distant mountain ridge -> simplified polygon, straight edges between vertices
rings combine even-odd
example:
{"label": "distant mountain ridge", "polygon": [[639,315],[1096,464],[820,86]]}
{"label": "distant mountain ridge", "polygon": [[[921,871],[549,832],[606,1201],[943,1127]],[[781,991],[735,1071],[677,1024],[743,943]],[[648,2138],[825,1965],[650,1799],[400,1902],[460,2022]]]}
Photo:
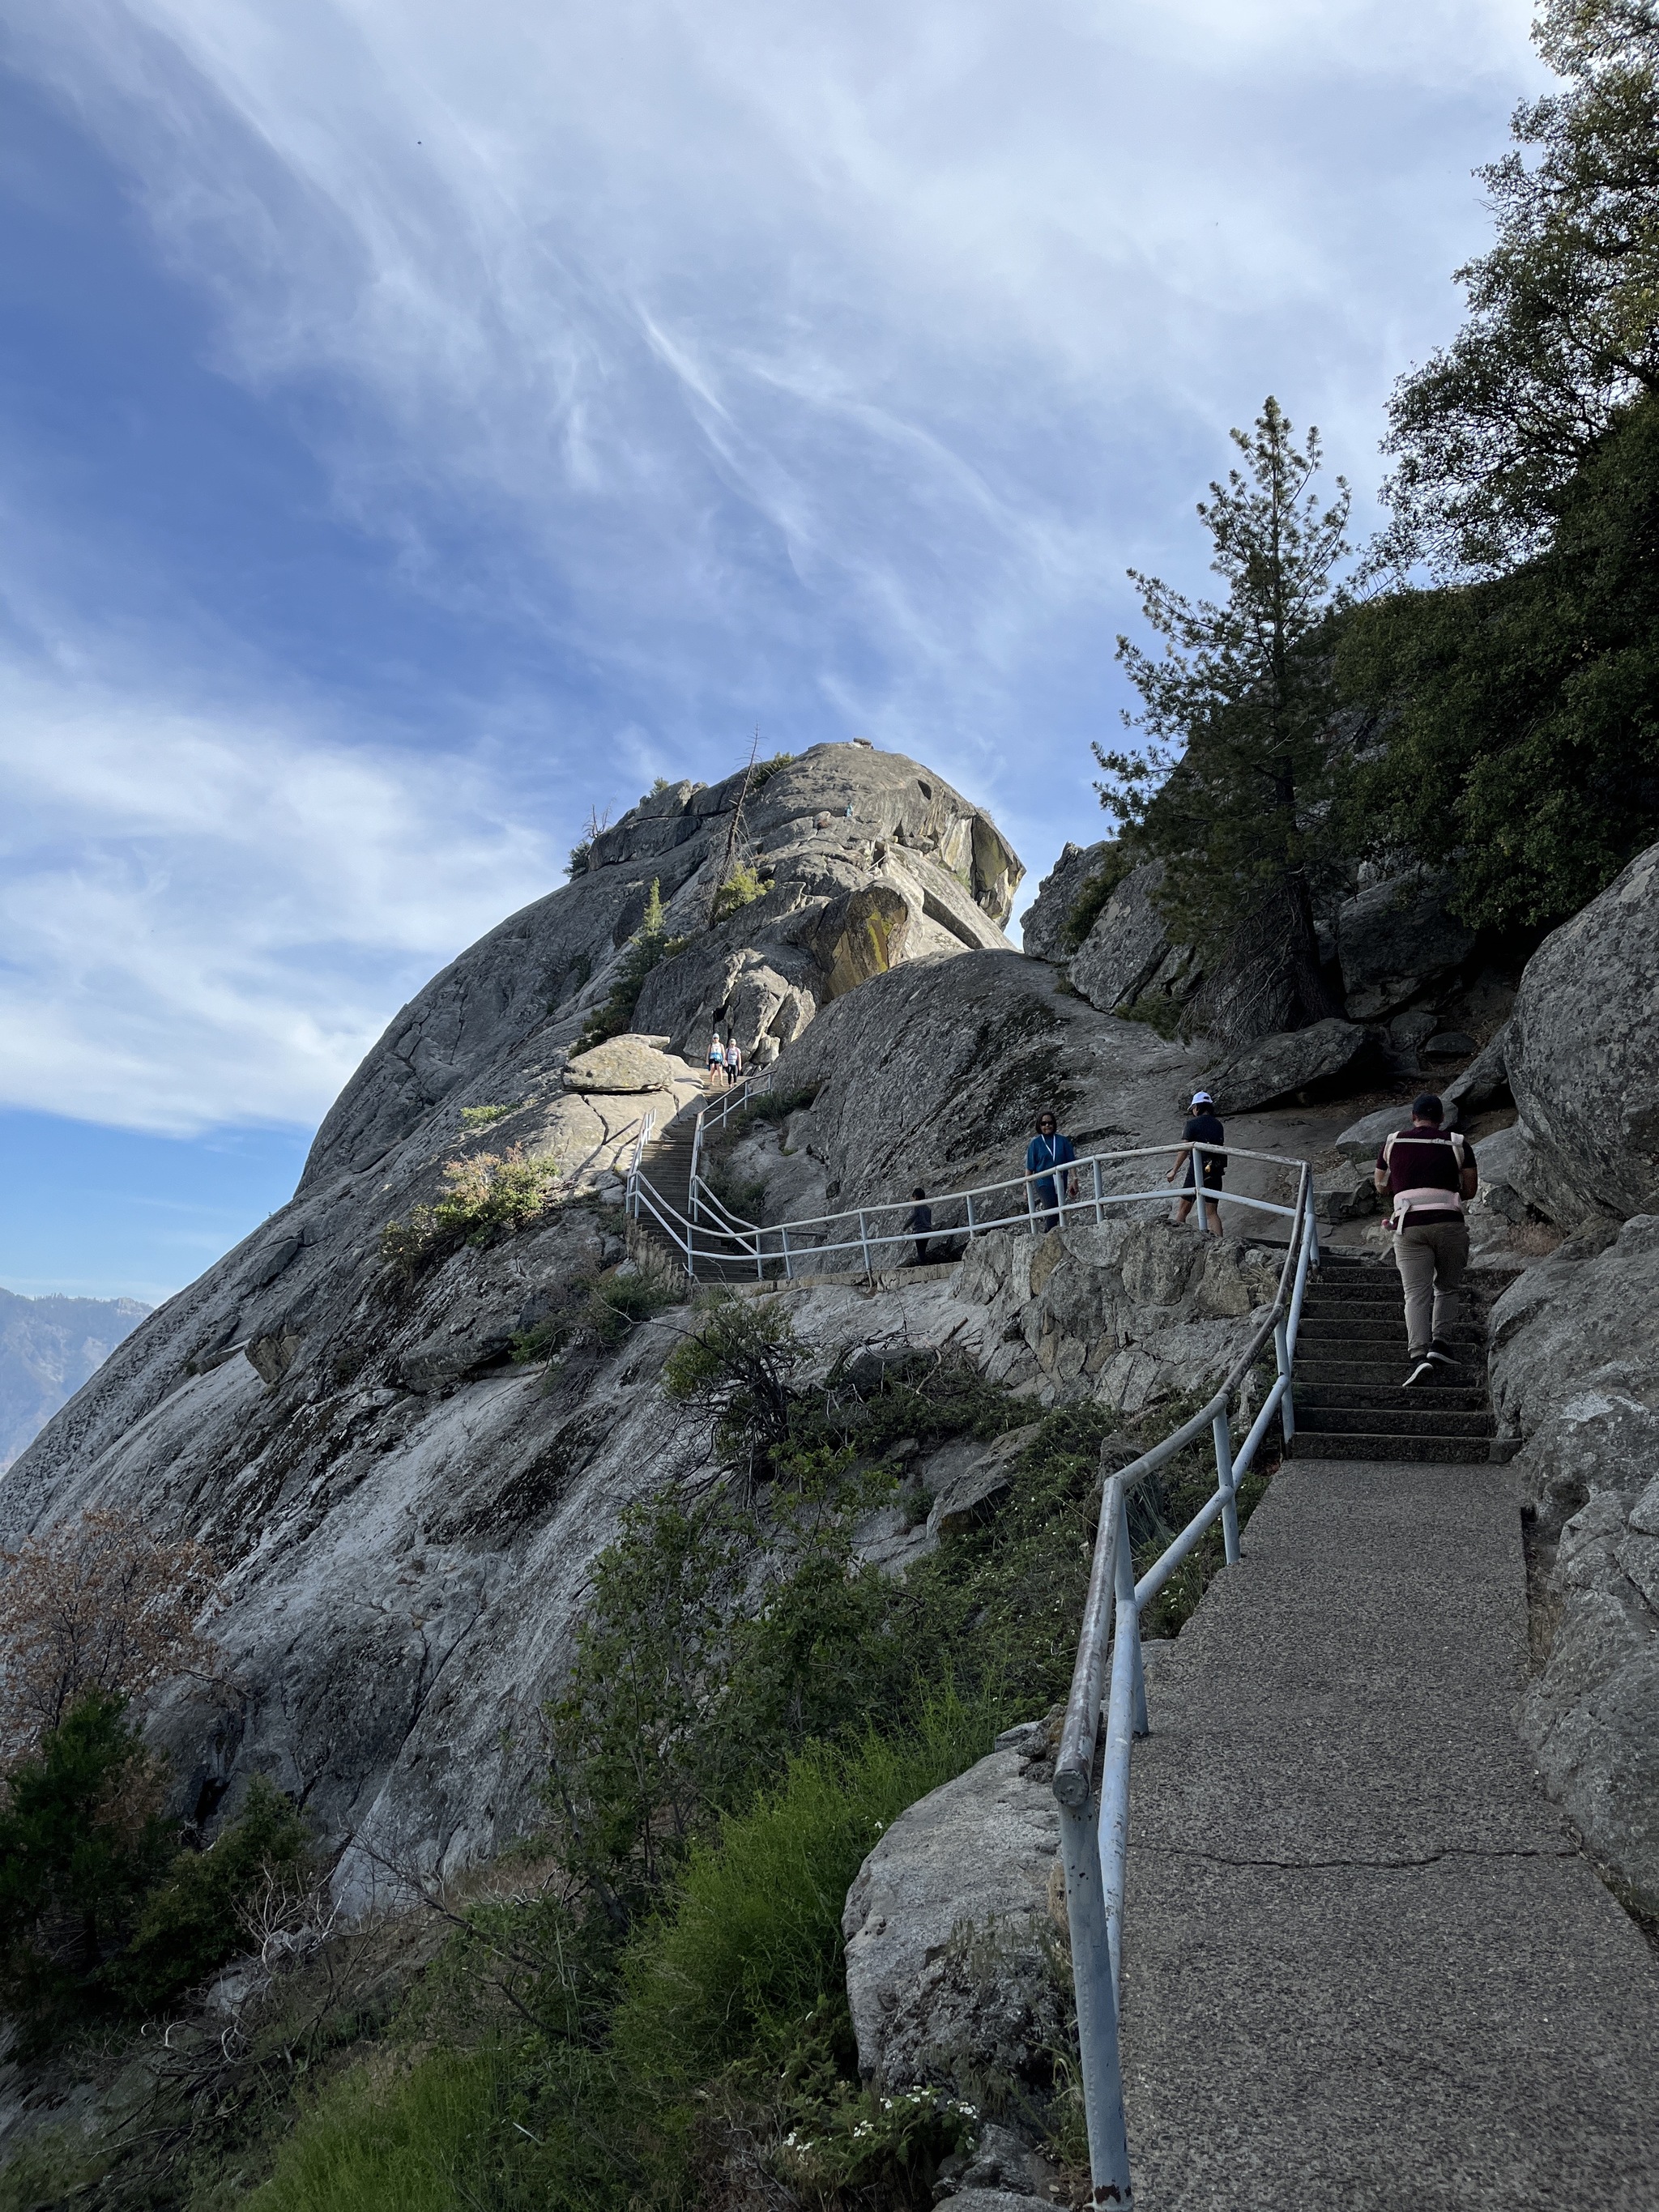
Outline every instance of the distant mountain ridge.
{"label": "distant mountain ridge", "polygon": [[0,1470],[10,1467],[45,1425],[152,1309],[131,1298],[100,1299],[63,1296],[25,1297],[0,1288]]}

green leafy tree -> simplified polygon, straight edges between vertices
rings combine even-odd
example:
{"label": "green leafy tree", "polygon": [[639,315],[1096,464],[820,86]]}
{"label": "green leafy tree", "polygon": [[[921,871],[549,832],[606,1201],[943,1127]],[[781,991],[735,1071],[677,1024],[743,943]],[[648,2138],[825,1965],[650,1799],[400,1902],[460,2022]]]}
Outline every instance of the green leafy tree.
{"label": "green leafy tree", "polygon": [[1468,291],[1468,317],[1455,339],[1400,381],[1391,402],[1389,450],[1397,464],[1385,493],[1395,519],[1386,548],[1401,564],[1426,557],[1443,573],[1493,573],[1541,549],[1555,527],[1555,494],[1599,452],[1623,410],[1642,396],[1659,393],[1659,0],[1547,0],[1534,26],[1534,40],[1565,88],[1516,110],[1511,151],[1477,173],[1486,188],[1498,229],[1492,248],[1455,273]]}
{"label": "green leafy tree", "polygon": [[1471,923],[1550,927],[1572,915],[1659,835],[1659,398],[1626,410],[1587,466],[1552,497],[1554,532],[1548,549],[1503,578],[1448,589],[1398,592],[1361,611],[1348,626],[1339,655],[1339,679],[1347,693],[1389,713],[1387,748],[1358,772],[1356,839],[1412,850],[1455,872],[1461,910]]}
{"label": "green leafy tree", "polygon": [[1232,1019],[1247,1035],[1317,1018],[1332,1010],[1320,977],[1309,878],[1328,839],[1334,768],[1332,618],[1344,601],[1333,574],[1347,556],[1348,488],[1340,477],[1328,503],[1314,487],[1322,461],[1316,429],[1301,442],[1272,396],[1251,429],[1231,434],[1244,460],[1197,510],[1213,542],[1212,569],[1227,587],[1223,599],[1194,602],[1160,580],[1132,571],[1147,621],[1165,643],[1157,657],[1121,637],[1117,653],[1143,702],[1139,714],[1123,717],[1151,740],[1139,752],[1095,751],[1109,778],[1097,788],[1131,849],[1165,863],[1160,902],[1180,938],[1230,958],[1242,982]]}

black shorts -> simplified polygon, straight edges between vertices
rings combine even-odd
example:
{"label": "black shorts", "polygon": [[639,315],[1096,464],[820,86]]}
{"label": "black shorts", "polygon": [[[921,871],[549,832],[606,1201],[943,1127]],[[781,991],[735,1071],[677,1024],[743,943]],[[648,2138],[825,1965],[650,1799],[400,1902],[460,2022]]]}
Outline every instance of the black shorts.
{"label": "black shorts", "polygon": [[[1223,1191],[1225,1169],[1207,1160],[1204,1166],[1204,1188],[1206,1194],[1219,1194]],[[1194,1163],[1190,1159],[1188,1164],[1185,1187],[1188,1191],[1195,1188]]]}

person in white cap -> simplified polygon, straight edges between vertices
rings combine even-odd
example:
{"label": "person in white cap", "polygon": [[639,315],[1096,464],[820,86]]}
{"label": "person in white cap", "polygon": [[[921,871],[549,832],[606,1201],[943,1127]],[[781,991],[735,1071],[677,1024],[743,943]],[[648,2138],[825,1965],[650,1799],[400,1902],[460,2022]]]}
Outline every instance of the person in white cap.
{"label": "person in white cap", "polygon": [[1187,1193],[1180,1200],[1175,1218],[1176,1225],[1184,1224],[1194,1206],[1199,1186],[1194,1164],[1202,1160],[1202,1188],[1206,1199],[1215,1201],[1204,1206],[1202,1218],[1208,1231],[1219,1239],[1223,1234],[1218,1203],[1224,1183],[1226,1162],[1224,1152],[1194,1152],[1194,1145],[1220,1146],[1224,1143],[1224,1127],[1214,1111],[1210,1093],[1200,1089],[1193,1095],[1189,1114],[1183,1128],[1183,1150],[1177,1157],[1165,1180],[1172,1184],[1185,1167]]}

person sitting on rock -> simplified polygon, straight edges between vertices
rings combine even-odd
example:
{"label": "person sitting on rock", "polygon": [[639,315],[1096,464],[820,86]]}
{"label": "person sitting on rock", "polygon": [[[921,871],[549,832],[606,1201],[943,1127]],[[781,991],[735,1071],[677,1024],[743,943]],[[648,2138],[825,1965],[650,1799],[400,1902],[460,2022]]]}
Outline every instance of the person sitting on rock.
{"label": "person sitting on rock", "polygon": [[932,1207],[926,1203],[927,1194],[924,1188],[918,1186],[911,1193],[912,1200],[923,1202],[914,1204],[907,1222],[907,1229],[915,1240],[914,1264],[920,1266],[928,1264],[929,1241],[933,1227]]}
{"label": "person sitting on rock", "polygon": [[1462,1203],[1478,1191],[1479,1176],[1473,1148],[1461,1133],[1444,1129],[1443,1102],[1437,1095],[1423,1093],[1413,1102],[1411,1126],[1386,1138],[1373,1170],[1376,1190],[1393,1196],[1394,1255],[1403,1289],[1409,1370],[1401,1387],[1415,1387],[1443,1377],[1457,1365],[1449,1336],[1458,1317],[1461,1282],[1468,1263],[1469,1238]]}
{"label": "person sitting on rock", "polygon": [[1188,1115],[1183,1128],[1183,1150],[1177,1157],[1165,1180],[1172,1184],[1185,1165],[1187,1194],[1180,1200],[1175,1218],[1176,1225],[1184,1225],[1194,1206],[1200,1186],[1195,1175],[1195,1161],[1202,1160],[1202,1192],[1213,1201],[1205,1206],[1200,1217],[1210,1233],[1219,1238],[1224,1235],[1218,1202],[1224,1184],[1226,1160],[1224,1152],[1194,1153],[1194,1145],[1220,1146],[1224,1142],[1224,1127],[1214,1111],[1210,1093],[1201,1089],[1194,1092]]}
{"label": "person sitting on rock", "polygon": [[726,1062],[725,1049],[717,1028],[714,1033],[708,1050],[708,1062],[709,1078],[712,1087],[720,1087],[724,1082],[726,1075]]}
{"label": "person sitting on rock", "polygon": [[[1054,1170],[1075,1161],[1077,1155],[1070,1139],[1059,1133],[1055,1114],[1045,1110],[1038,1118],[1037,1133],[1026,1151],[1025,1171],[1030,1185],[1029,1203],[1034,1222],[1048,1231],[1060,1224],[1060,1200]],[[1067,1200],[1076,1200],[1076,1176],[1066,1176]]]}

